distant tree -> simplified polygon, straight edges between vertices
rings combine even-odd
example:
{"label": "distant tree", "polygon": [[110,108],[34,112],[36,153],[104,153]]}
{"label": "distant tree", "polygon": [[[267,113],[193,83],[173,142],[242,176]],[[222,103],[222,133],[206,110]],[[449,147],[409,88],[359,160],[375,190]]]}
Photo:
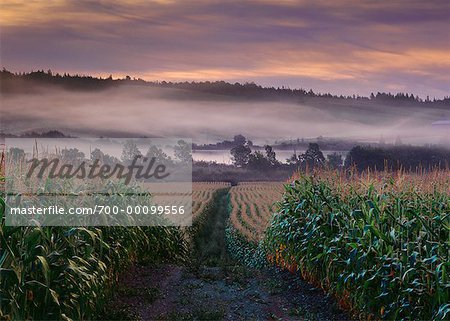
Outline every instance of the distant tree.
{"label": "distant tree", "polygon": [[56,138],[62,138],[69,137],[71,136],[67,136],[63,133],[57,130],[51,130],[46,132],[45,132],[40,135],[41,137]]}
{"label": "distant tree", "polygon": [[286,159],[287,164],[292,165],[300,165],[302,162],[301,156],[296,154],[296,152],[294,152],[294,153],[290,158]]}
{"label": "distant tree", "polygon": [[120,163],[120,160],[117,158],[113,156],[107,155],[109,154],[104,154],[100,149],[96,148],[91,153],[91,158],[90,156],[91,161],[95,161],[97,158],[102,164],[112,165]]}
{"label": "distant tree", "polygon": [[192,146],[183,140],[179,140],[174,148],[174,152],[175,158],[176,158],[182,163],[187,163],[192,162]]}
{"label": "distant tree", "polygon": [[302,162],[303,162],[310,168],[321,166],[325,164],[325,158],[317,143],[309,143],[309,146],[305,153],[301,155]]}
{"label": "distant tree", "polygon": [[245,144],[241,144],[243,145],[238,145],[232,148],[230,151],[234,165],[240,167],[244,166],[248,164],[250,153],[251,155],[251,149]]}
{"label": "distant tree", "polygon": [[235,136],[234,135],[234,139],[233,141],[235,145],[243,145],[245,144],[247,140],[246,140],[245,136],[244,136],[240,134]]}
{"label": "distant tree", "polygon": [[349,152],[345,161],[345,167],[354,166],[360,171],[368,169],[375,170],[397,170],[401,168],[407,171],[414,171],[418,169],[425,170],[429,170],[435,168],[439,168],[444,169],[449,167],[450,151],[447,149],[435,147],[425,147],[401,145],[381,148],[368,146],[354,146]]}
{"label": "distant tree", "polygon": [[250,154],[248,160],[248,164],[247,162],[248,167],[256,169],[262,169],[267,168],[271,166],[270,161],[265,157],[263,153],[259,151],[255,151],[254,153]]}
{"label": "distant tree", "polygon": [[136,157],[141,157],[142,155],[141,151],[138,148],[136,144],[133,140],[127,140],[124,144],[124,146],[122,152],[121,159],[124,163],[128,164],[132,162]]}
{"label": "distant tree", "polygon": [[100,149],[96,148],[92,151],[91,152],[90,159],[92,160],[99,159],[102,163],[104,160],[104,154]]}
{"label": "distant tree", "polygon": [[171,157],[166,154],[162,149],[154,145],[151,145],[148,150],[145,156],[146,157],[150,159],[154,157],[156,162],[159,163],[168,164],[172,163],[172,161]]}
{"label": "distant tree", "polygon": [[356,166],[360,170],[364,170],[368,168],[382,170],[384,167],[384,161],[386,156],[384,152],[381,148],[376,148],[360,146],[354,146],[349,152],[345,160],[345,167]]}
{"label": "distant tree", "polygon": [[65,149],[61,150],[61,154],[63,159],[66,160],[73,162],[80,162],[84,160],[85,156],[85,154],[77,149],[78,148],[72,148],[70,149]]}
{"label": "distant tree", "polygon": [[268,161],[270,165],[274,166],[279,164],[278,160],[276,158],[276,154],[272,147],[269,145],[265,145],[266,156]]}
{"label": "distant tree", "polygon": [[343,163],[342,155],[338,154],[335,151],[335,153],[327,155],[327,162],[330,168],[337,169],[342,167]]}

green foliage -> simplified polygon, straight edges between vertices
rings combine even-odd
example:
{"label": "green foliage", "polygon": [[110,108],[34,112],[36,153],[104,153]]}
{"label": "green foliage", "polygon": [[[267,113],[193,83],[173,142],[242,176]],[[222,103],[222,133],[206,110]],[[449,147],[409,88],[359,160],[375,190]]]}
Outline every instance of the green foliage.
{"label": "green foliage", "polygon": [[327,155],[327,162],[328,166],[332,169],[338,169],[342,167],[343,166],[343,162],[342,155],[339,154],[335,152],[334,153]]}
{"label": "green foliage", "polygon": [[249,155],[248,163],[247,164],[250,168],[261,169],[267,168],[271,166],[269,159],[265,157],[263,153],[259,151],[255,151],[255,152]]}
{"label": "green foliage", "polygon": [[215,189],[212,199],[201,213],[197,216],[192,225],[188,230],[190,241],[190,267],[197,268],[204,265],[213,266],[222,265],[227,259],[225,248],[225,223],[228,218],[228,214],[226,206],[228,199],[228,192],[229,188]]}
{"label": "green foliage", "polygon": [[367,187],[365,192],[351,187],[347,193],[338,192],[322,180],[309,177],[301,179],[286,187],[286,192],[279,211],[267,231],[265,242],[271,260],[282,266],[296,267],[306,279],[327,289],[339,299],[341,305],[346,306],[381,319],[438,319],[450,319],[450,219],[448,194],[436,189],[427,193],[419,193],[414,189],[401,189],[391,180],[392,187],[378,191],[371,185]]}
{"label": "green foliage", "polygon": [[44,227],[37,226],[29,227],[5,226],[4,219],[5,205],[4,200],[0,198],[0,317],[12,320],[76,320],[91,319],[96,316],[108,300],[112,288],[120,272],[129,265],[139,260],[154,261],[169,260],[184,256],[186,251],[185,243],[182,233],[178,228],[170,227]]}
{"label": "green foliage", "polygon": [[404,169],[413,171],[420,169],[430,170],[434,168],[448,169],[450,165],[449,163],[450,157],[450,150],[446,148],[431,146],[413,146],[401,145],[399,146],[383,146],[382,148],[369,146],[354,146],[349,152],[345,160],[345,166],[348,167],[354,166],[361,171],[369,169],[374,170],[395,170]]}
{"label": "green foliage", "polygon": [[287,158],[287,163],[291,165],[295,165],[299,166],[303,169],[309,169],[318,168],[322,167],[325,163],[325,157],[320,149],[319,144],[315,143],[309,143],[307,150],[302,154],[298,156],[295,152],[288,160]]}
{"label": "green foliage", "polygon": [[274,166],[279,165],[279,161],[276,158],[276,153],[270,145],[265,145],[264,147],[266,152],[266,156],[268,161],[271,166]]}
{"label": "green foliage", "polygon": [[266,252],[261,241],[257,243],[249,240],[230,224],[225,231],[226,243],[228,252],[231,258],[247,266],[257,268],[261,268],[267,266]]}
{"label": "green foliage", "polygon": [[237,166],[240,167],[247,165],[251,154],[251,150],[249,146],[247,145],[237,145],[230,150],[230,153],[232,156],[233,163]]}

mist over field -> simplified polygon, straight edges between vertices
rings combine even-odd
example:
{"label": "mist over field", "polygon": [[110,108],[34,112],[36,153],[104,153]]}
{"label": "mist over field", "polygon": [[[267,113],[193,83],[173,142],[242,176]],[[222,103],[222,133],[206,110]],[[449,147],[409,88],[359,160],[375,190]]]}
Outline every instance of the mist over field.
{"label": "mist over field", "polygon": [[95,91],[78,91],[50,88],[41,88],[24,93],[2,94],[2,132],[16,134],[33,131],[51,130],[56,129],[68,134],[79,136],[103,136],[192,137],[195,142],[210,142],[230,138],[239,133],[243,134],[257,143],[273,142],[278,139],[291,139],[323,136],[365,141],[377,141],[382,137],[388,143],[393,142],[399,136],[403,143],[419,144],[438,143],[446,133],[441,129],[431,125],[436,120],[449,118],[449,106],[435,105],[431,104],[425,107],[403,102],[397,106],[371,102],[367,100],[343,100],[318,97],[310,98],[303,101],[270,101],[246,99],[208,93],[192,92],[183,89],[161,88],[122,85],[110,89]]}

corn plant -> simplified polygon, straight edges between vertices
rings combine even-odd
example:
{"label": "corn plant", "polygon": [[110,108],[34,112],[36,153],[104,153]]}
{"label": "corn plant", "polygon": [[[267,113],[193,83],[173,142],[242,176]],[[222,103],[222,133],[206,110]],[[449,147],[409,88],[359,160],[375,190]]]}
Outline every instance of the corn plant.
{"label": "corn plant", "polygon": [[[172,227],[45,227],[38,226],[18,227],[5,225],[5,201],[0,197],[0,319],[15,320],[82,320],[93,319],[105,305],[111,294],[112,285],[116,282],[120,272],[130,265],[142,259],[159,261],[184,256],[186,249],[184,237],[180,229]],[[109,182],[105,186],[109,191],[124,192],[124,186],[119,183]],[[150,202],[150,196],[145,201]],[[1,182],[5,182],[2,175]],[[80,201],[74,198],[73,202]]]}
{"label": "corn plant", "polygon": [[342,307],[352,310],[364,318],[397,319],[450,319],[450,248],[449,177],[448,172],[436,174],[430,182],[424,174],[422,184],[419,176],[376,174],[357,178],[353,174],[336,172],[299,178],[285,188],[285,193],[278,212],[267,231],[265,242],[269,260],[278,265],[301,273],[304,278],[334,294]]}

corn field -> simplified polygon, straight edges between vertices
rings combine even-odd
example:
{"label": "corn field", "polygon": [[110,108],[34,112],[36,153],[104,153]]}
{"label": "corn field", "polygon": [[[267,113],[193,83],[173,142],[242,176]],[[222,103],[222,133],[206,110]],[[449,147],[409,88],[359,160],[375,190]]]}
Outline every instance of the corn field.
{"label": "corn field", "polygon": [[442,320],[450,318],[450,221],[449,204],[450,176],[448,172],[436,172],[413,174],[366,173],[362,175],[351,173],[325,172],[302,177],[298,176],[292,184],[286,186],[286,191],[267,233],[264,246],[270,261],[293,272],[300,272],[305,279],[333,294],[341,306],[352,311],[363,319],[397,319],[424,320],[435,319]]}
{"label": "corn field", "polygon": [[203,212],[208,204],[212,201],[215,191],[220,189],[227,188],[231,185],[225,182],[197,182],[192,184],[192,214],[194,220]]}
{"label": "corn field", "polygon": [[[196,232],[217,208],[216,196],[220,193],[229,212],[228,225],[225,234],[228,251],[233,258],[253,267],[260,267],[270,264],[301,274],[303,278],[335,296],[340,306],[361,319],[429,319],[444,320],[450,318],[450,215],[449,211],[450,173],[441,171],[407,174],[402,173],[318,171],[308,175],[295,174],[290,184],[268,182],[244,183],[232,187],[227,183],[192,183],[192,207],[194,226],[187,231]],[[0,318],[8,320],[82,320],[95,318],[111,297],[113,286],[124,269],[139,261],[161,261],[185,256],[189,240],[188,233],[177,228],[163,227],[5,227],[5,202],[0,198]],[[5,182],[3,169],[0,165],[0,180],[2,188]],[[150,201],[159,202],[157,196]]]}
{"label": "corn field", "polygon": [[234,186],[230,190],[231,211],[230,218],[231,225],[247,238],[251,241],[257,242],[263,238],[266,229],[275,210],[275,203],[281,199],[283,191],[283,183],[259,182],[257,183],[244,183]]}
{"label": "corn field", "polygon": [[281,199],[283,192],[283,183],[271,182],[263,182],[253,183],[240,183],[239,185],[231,187],[229,194],[229,220],[225,235],[228,251],[231,257],[247,266],[258,268],[266,266],[267,262],[265,250],[263,246],[263,242],[266,230],[276,209],[276,202]]}

